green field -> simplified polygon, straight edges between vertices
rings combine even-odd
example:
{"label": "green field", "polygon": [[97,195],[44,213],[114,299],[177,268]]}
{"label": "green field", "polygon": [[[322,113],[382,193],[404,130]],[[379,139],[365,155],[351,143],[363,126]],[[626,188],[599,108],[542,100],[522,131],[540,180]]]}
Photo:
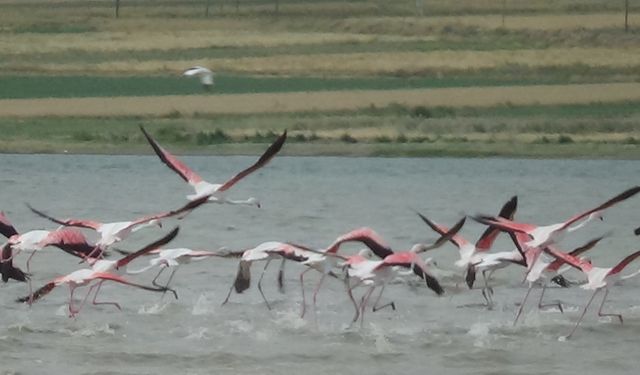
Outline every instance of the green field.
{"label": "green field", "polygon": [[[639,3],[631,2],[628,30],[624,28],[624,2],[604,0],[459,0],[395,0],[239,0],[123,0],[116,19],[113,0],[0,0],[0,106],[7,106],[10,99],[65,98],[70,100],[61,106],[78,105],[74,98],[189,96],[204,94],[197,80],[182,78],[181,71],[193,65],[210,66],[216,73],[214,90],[206,95],[338,91],[357,96],[357,90],[464,88],[519,87],[523,94],[533,86],[640,82],[640,30],[638,23]],[[94,117],[38,116],[0,117],[0,152],[148,152],[136,125],[145,124],[164,143],[180,152],[205,153],[258,153],[278,131],[288,128],[291,136],[285,152],[302,155],[453,156],[483,156],[640,158],[640,104],[632,96],[600,103],[588,98],[577,104],[566,105],[567,100],[542,104],[513,105],[507,101],[483,108],[458,105],[454,97],[444,106],[386,104],[358,106],[346,111],[317,110],[312,102],[307,109],[284,113],[225,114],[168,112],[136,117],[114,115]]]}

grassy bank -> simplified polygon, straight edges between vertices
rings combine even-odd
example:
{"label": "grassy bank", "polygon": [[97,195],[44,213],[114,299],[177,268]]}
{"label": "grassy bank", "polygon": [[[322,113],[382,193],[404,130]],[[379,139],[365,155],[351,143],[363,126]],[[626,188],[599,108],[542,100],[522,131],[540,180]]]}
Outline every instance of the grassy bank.
{"label": "grassy bank", "polygon": [[178,113],[166,117],[80,118],[0,119],[0,130],[3,135],[0,145],[1,152],[150,153],[149,148],[137,127],[142,124],[165,146],[179,153],[214,154],[258,153],[284,129],[288,129],[289,139],[283,154],[296,155],[407,156],[461,156],[468,157],[491,156],[532,157],[615,158],[640,159],[640,102],[623,102],[554,106],[500,106],[485,108],[428,107],[409,107],[394,105],[382,108],[368,108],[355,111],[241,115],[185,116]]}

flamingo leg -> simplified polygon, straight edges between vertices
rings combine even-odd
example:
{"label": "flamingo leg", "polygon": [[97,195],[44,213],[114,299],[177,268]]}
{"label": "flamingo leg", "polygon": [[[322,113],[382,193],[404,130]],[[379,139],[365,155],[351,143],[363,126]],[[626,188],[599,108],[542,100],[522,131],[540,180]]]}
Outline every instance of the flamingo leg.
{"label": "flamingo leg", "polygon": [[313,301],[314,315],[316,315],[317,308],[316,307],[317,295],[319,292],[321,286],[326,277],[327,274],[323,272],[321,277],[319,281],[314,290],[313,296],[312,299]]}
{"label": "flamingo leg", "polygon": [[281,294],[285,294],[284,281],[284,270],[285,266],[286,258],[282,258],[282,260],[279,269],[277,281],[278,283],[278,289]]}
{"label": "flamingo leg", "polygon": [[488,309],[492,309],[494,305],[492,297],[493,295],[493,288],[489,286],[488,279],[486,275],[486,271],[485,269],[482,273],[484,282],[484,286],[482,289],[482,294],[486,302]]}
{"label": "flamingo leg", "polygon": [[600,307],[598,311],[598,315],[599,317],[610,316],[619,318],[620,324],[623,324],[623,318],[621,314],[607,313],[603,313],[602,310],[609,292],[609,290],[605,288],[605,294],[602,300]]}
{"label": "flamingo leg", "polygon": [[363,295],[362,300],[360,306],[360,319],[361,323],[360,325],[361,329],[363,328],[364,320],[364,314],[370,297],[373,293],[376,287],[375,285],[370,287],[368,291]]}
{"label": "flamingo leg", "polygon": [[557,306],[561,313],[564,313],[562,305],[560,301],[555,301],[551,303],[544,304],[542,303],[544,294],[546,289],[546,281],[543,285],[538,305],[538,308],[541,309],[552,306]]}
{"label": "flamingo leg", "polygon": [[221,305],[222,306],[223,306],[229,301],[231,293],[232,293],[234,286],[233,284],[232,284],[225,299]]}
{"label": "flamingo leg", "polygon": [[161,300],[163,299],[167,291],[171,291],[177,299],[177,293],[175,290],[168,287],[172,280],[175,274],[178,269],[176,266],[170,275],[170,276],[167,282],[163,288],[165,289],[163,292],[161,296]]}
{"label": "flamingo leg", "polygon": [[166,268],[166,265],[165,267],[161,267],[160,270],[151,282],[153,286],[160,288],[162,287],[161,285],[157,283],[157,280],[159,277],[163,272]]}
{"label": "flamingo leg", "polygon": [[303,318],[305,314],[306,310],[305,287],[304,289],[304,277],[305,273],[311,270],[313,268],[309,268],[301,272],[301,273],[299,277],[300,281],[302,298],[302,303],[301,316],[299,317]]}
{"label": "flamingo leg", "polygon": [[344,281],[345,285],[345,288],[350,299],[354,306],[355,310],[355,314],[353,320],[352,318],[352,323],[355,323],[359,317],[360,313],[359,311],[359,307],[353,295],[352,290],[361,284],[362,281],[358,281],[357,283],[352,286],[350,286],[350,277],[347,270],[346,270],[345,275]]}
{"label": "flamingo leg", "polygon": [[69,317],[75,317],[78,311],[76,311],[73,307],[73,297],[75,289],[75,287],[70,284],[69,286],[70,290],[70,295],[68,307],[69,313]]}
{"label": "flamingo leg", "polygon": [[380,292],[374,303],[374,305],[372,309],[373,312],[376,312],[382,309],[390,306],[395,312],[396,308],[396,307],[394,302],[392,301],[381,306],[378,306],[378,302],[379,303],[386,286],[386,284],[384,284],[381,288]]}
{"label": "flamingo leg", "polygon": [[592,302],[596,295],[600,290],[601,289],[596,289],[596,290],[593,294],[584,308],[579,319],[573,329],[570,333],[569,335],[565,336],[566,339],[570,338],[576,330],[583,318],[588,308]]}
{"label": "flamingo leg", "polygon": [[97,301],[97,297],[101,288],[101,287],[105,280],[101,280],[97,285],[97,286],[92,302],[93,305],[111,305],[115,306],[118,310],[122,310],[120,305],[118,303],[114,302],[99,302]]}
{"label": "flamingo leg", "polygon": [[257,286],[258,284],[258,289],[261,295],[267,306],[268,310],[271,310],[271,307],[263,292],[261,284],[262,281],[267,268],[268,268],[269,264],[271,261],[271,259],[268,259],[266,263],[262,273],[260,277]]}
{"label": "flamingo leg", "polygon": [[529,295],[533,288],[533,283],[531,283],[519,308],[515,319],[513,325],[515,326],[524,309],[525,305]]}
{"label": "flamingo leg", "polygon": [[[33,303],[33,292],[31,278],[28,278],[27,283],[28,281],[29,297],[28,303],[30,307]],[[34,250],[27,260],[26,263],[27,274],[31,274],[30,267],[30,262],[33,256],[35,255],[36,251]]]}
{"label": "flamingo leg", "polygon": [[95,284],[91,286],[90,286],[88,291],[82,301],[76,313],[79,313],[80,311],[84,306],[90,295],[96,287],[99,284]]}

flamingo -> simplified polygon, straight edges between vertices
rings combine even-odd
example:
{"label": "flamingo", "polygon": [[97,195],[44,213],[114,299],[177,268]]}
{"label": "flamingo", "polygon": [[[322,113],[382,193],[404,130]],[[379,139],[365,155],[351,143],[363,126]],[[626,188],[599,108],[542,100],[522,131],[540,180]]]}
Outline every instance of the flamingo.
{"label": "flamingo", "polygon": [[[56,278],[39,289],[29,296],[23,297],[16,300],[18,302],[37,301],[49,293],[56,287],[63,284],[68,284],[70,288],[69,311],[69,316],[74,317],[78,314],[89,296],[95,287],[102,284],[100,283],[92,285],[83,300],[79,308],[75,309],[73,305],[73,295],[76,288],[87,285],[95,280],[99,280],[104,281],[108,280],[150,291],[163,292],[167,290],[166,288],[156,288],[134,283],[127,280],[117,275],[110,273],[97,272],[90,269],[80,269],[67,275]],[[116,302],[96,302],[94,297],[94,304],[110,304],[121,310],[120,305]]]}
{"label": "flamingo", "polygon": [[[135,252],[129,254],[117,260],[109,260],[97,258],[89,258],[87,261],[91,267],[92,270],[96,272],[106,272],[120,275],[122,273],[122,269],[138,257],[151,253],[160,247],[168,243],[176,237],[179,231],[179,227],[176,227],[165,236],[157,241],[154,242]],[[93,304],[102,304],[96,302],[96,299],[104,280],[99,282],[94,297]],[[167,290],[171,291],[177,299],[177,292],[166,285]],[[155,284],[154,284],[154,286],[160,286]]]}
{"label": "flamingo", "polygon": [[287,134],[286,130],[274,141],[254,164],[240,172],[222,184],[213,184],[206,181],[173,155],[160,146],[146,131],[143,126],[139,127],[152,147],[162,162],[175,172],[190,185],[194,188],[196,194],[188,195],[186,199],[194,200],[207,196],[209,202],[230,204],[255,206],[260,207],[260,203],[257,199],[252,197],[246,200],[233,200],[225,198],[225,192],[242,179],[265,165],[279,152],[286,140]]}
{"label": "flamingo", "polygon": [[[440,295],[445,292],[440,286],[438,281],[430,272],[428,267],[415,251],[406,251],[402,252],[396,252],[387,256],[382,260],[371,261],[358,256],[348,258],[344,265],[346,276],[347,291],[353,302],[352,290],[359,285],[368,285],[369,289],[363,294],[359,308],[356,304],[356,314],[353,320],[354,324],[360,317],[362,327],[364,319],[364,313],[369,300],[375,289],[380,287],[381,291],[376,299],[373,308],[376,311],[388,305],[395,307],[392,303],[382,306],[378,306],[386,284],[397,275],[396,266],[412,269],[418,268],[428,287],[433,290],[436,294]],[[350,281],[355,278],[357,280],[353,283]]]}
{"label": "flamingo", "polygon": [[214,74],[211,70],[205,67],[201,66],[195,66],[185,70],[182,74],[182,76],[190,77],[194,76],[198,78],[206,91],[210,91],[211,87],[213,86],[214,82],[213,78]]}
{"label": "flamingo", "polygon": [[[499,233],[499,229],[489,227],[478,239],[474,245],[459,235],[454,236],[449,240],[459,249],[460,259],[455,262],[455,265],[461,268],[465,268],[465,279],[469,287],[472,288],[475,278],[476,273],[475,265],[479,263],[487,253],[492,246]],[[499,213],[499,217],[513,219],[517,206],[517,196],[513,196],[504,204]],[[441,235],[447,232],[449,229],[430,220],[422,214],[418,213],[421,219],[433,230]],[[483,296],[489,307],[493,304],[491,299],[492,289],[488,286],[488,282],[485,271],[483,274],[485,285],[482,290]]]}
{"label": "flamingo", "polygon": [[[507,232],[518,232],[525,233],[531,238],[523,244],[527,247],[542,249],[547,245],[559,242],[561,238],[565,233],[574,231],[582,227],[592,220],[598,218],[602,219],[602,212],[608,208],[631,197],[640,192],[640,186],[636,186],[621,193],[598,206],[573,216],[564,222],[543,226],[515,222],[505,218],[479,215],[475,216],[474,219],[479,222],[488,225],[493,226]],[[576,225],[572,225],[582,220],[584,221]],[[528,263],[529,269],[534,263]],[[542,250],[537,251],[538,255]]]}
{"label": "flamingo", "polygon": [[308,259],[313,253],[305,249],[300,248],[295,245],[287,243],[272,241],[268,242],[264,242],[253,248],[245,250],[242,254],[235,280],[222,304],[225,305],[229,300],[232,291],[235,289],[238,294],[249,288],[251,279],[250,268],[253,262],[260,261],[266,261],[264,268],[258,282],[258,289],[268,309],[272,309],[262,290],[261,284],[265,271],[272,259],[284,259],[302,262]]}
{"label": "flamingo", "polygon": [[549,254],[584,272],[587,277],[587,283],[581,286],[583,289],[595,291],[584,308],[579,319],[571,332],[564,339],[570,338],[576,330],[585,315],[588,308],[598,293],[604,289],[605,293],[599,308],[598,313],[598,317],[608,316],[617,317],[622,325],[623,323],[623,318],[621,314],[607,313],[603,313],[602,309],[609,293],[609,287],[621,278],[620,273],[633,261],[640,256],[640,250],[629,255],[613,267],[605,268],[593,266],[590,262],[556,250],[548,247],[544,250]]}
{"label": "flamingo", "polygon": [[152,281],[152,285],[156,286],[160,286],[156,281],[166,268],[171,267],[175,267],[169,277],[165,287],[170,290],[168,287],[173,278],[175,273],[180,265],[189,263],[193,260],[201,260],[210,257],[224,257],[226,256],[215,252],[203,250],[194,250],[186,248],[162,249],[155,248],[147,253],[150,254],[154,254],[158,256],[151,259],[148,266],[135,270],[127,270],[127,274],[136,274],[144,272],[156,266],[160,266],[160,270]]}
{"label": "flamingo", "polygon": [[[540,258],[539,259],[529,272],[528,272],[525,280],[529,283],[529,287],[521,304],[520,305],[513,324],[515,326],[524,309],[528,297],[536,282],[542,280],[542,291],[538,303],[538,308],[541,309],[550,306],[557,306],[559,310],[563,313],[563,309],[561,303],[559,302],[548,304],[543,304],[542,301],[547,286],[546,279],[552,279],[560,274],[560,267],[565,264],[565,261],[561,259],[556,259],[553,261],[545,261]],[[591,249],[607,235],[605,235],[594,239],[570,252],[569,255],[576,257]],[[552,245],[547,246],[557,252],[561,251]]]}
{"label": "flamingo", "polygon": [[[34,208],[27,204],[28,207],[36,214],[51,221],[64,226],[78,227],[91,229],[96,231],[100,237],[95,246],[96,252],[100,249],[105,249],[115,243],[124,240],[132,233],[147,227],[156,225],[161,227],[162,225],[160,220],[165,218],[182,215],[182,217],[206,202],[206,198],[200,198],[190,202],[178,209],[157,214],[145,216],[131,221],[114,222],[106,223],[91,220],[73,219],[60,220]],[[94,254],[89,254],[90,258]]]}
{"label": "flamingo", "polygon": [[[474,263],[473,259],[476,254],[486,252],[491,248],[500,231],[490,227],[479,237],[475,245],[471,243],[459,235],[453,236],[450,241],[459,249],[460,259],[455,262],[455,265],[462,268],[467,268],[470,264]],[[512,219],[517,208],[517,196],[513,196],[510,200],[505,203],[500,211],[499,216],[508,219]],[[418,213],[421,219],[433,230],[443,236],[449,229],[430,220],[422,214]]]}
{"label": "flamingo", "polygon": [[[117,261],[108,261],[100,260],[94,264],[92,269],[80,269],[64,276],[57,277],[34,292],[25,297],[21,297],[15,301],[20,302],[27,302],[31,303],[39,300],[50,292],[57,286],[64,284],[68,284],[70,289],[69,310],[70,317],[74,317],[78,314],[88,298],[95,288],[97,288],[92,302],[95,306],[103,304],[112,305],[121,310],[120,304],[113,302],[97,302],[96,299],[100,288],[104,281],[109,280],[146,290],[160,292],[165,292],[170,289],[162,287],[156,288],[133,283],[110,271],[116,271],[120,268],[125,266],[131,261],[139,256],[167,243],[173,239],[178,233],[178,228],[176,228],[159,240],[152,243],[137,251],[126,256]],[[92,285],[83,300],[79,308],[75,309],[73,305],[73,295],[76,288],[90,284],[93,280],[100,280],[97,284]],[[172,291],[176,297],[175,291]]]}
{"label": "flamingo", "polygon": [[[338,237],[326,250],[320,253],[321,256],[311,256],[309,260],[302,262],[304,264],[321,272],[322,276],[315,288],[313,298],[315,309],[316,296],[324,279],[328,273],[335,264],[335,257],[340,258],[347,262],[359,262],[365,259],[362,252],[354,257],[348,257],[338,256],[337,252],[341,245],[348,242],[362,242],[369,250],[380,258],[385,259],[394,253],[390,246],[386,243],[382,237],[372,229],[367,227],[363,227],[351,231]],[[441,246],[455,236],[465,223],[466,217],[464,217],[450,229],[440,235],[442,236],[432,244],[418,243],[412,246],[409,252],[416,254],[437,248]],[[443,291],[436,278],[429,275],[424,274],[421,267],[414,265],[411,270],[418,276],[426,281],[428,286],[436,292]],[[303,315],[305,306],[303,277],[306,270],[301,274],[300,279],[303,292]],[[379,300],[384,290],[383,287],[377,300]],[[395,304],[390,304],[395,310]]]}

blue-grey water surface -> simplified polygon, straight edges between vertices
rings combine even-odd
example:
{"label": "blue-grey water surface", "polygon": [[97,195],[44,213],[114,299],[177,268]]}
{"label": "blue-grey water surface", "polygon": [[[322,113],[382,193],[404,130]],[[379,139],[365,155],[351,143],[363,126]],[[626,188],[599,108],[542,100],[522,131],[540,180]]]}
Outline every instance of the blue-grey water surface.
{"label": "blue-grey water surface", "polygon": [[[447,293],[440,298],[419,283],[388,285],[385,300],[394,300],[398,309],[367,313],[364,327],[348,326],[353,310],[339,281],[329,280],[319,296],[316,319],[312,311],[300,320],[299,264],[286,266],[286,294],[277,293],[275,263],[264,278],[265,295],[273,301],[273,311],[267,310],[256,288],[232,297],[229,305],[220,306],[236,273],[236,260],[210,259],[182,266],[173,280],[180,300],[110,284],[103,287],[103,299],[119,301],[124,310],[87,304],[76,320],[67,317],[68,288],[59,287],[31,308],[12,301],[26,293],[26,285],[12,282],[0,287],[0,333],[1,373],[42,374],[328,374],[581,374],[585,373],[638,374],[640,334],[640,277],[612,288],[607,309],[624,314],[624,325],[589,312],[573,339],[563,342],[557,339],[570,331],[590,293],[579,288],[548,290],[547,299],[561,299],[567,307],[563,315],[558,310],[537,311],[537,290],[533,293],[526,316],[515,328],[511,323],[525,290],[522,270],[514,268],[495,274],[495,308],[491,310],[475,305],[483,301],[479,290],[468,290],[443,279]],[[318,247],[327,246],[337,235],[361,226],[374,227],[396,250],[408,249],[413,243],[436,238],[417,217],[413,209],[449,226],[464,214],[496,212],[511,195],[519,195],[518,220],[541,224],[560,222],[639,183],[640,163],[633,161],[456,159],[311,158],[277,157],[266,167],[238,184],[229,193],[232,198],[243,199],[253,195],[261,200],[263,208],[209,205],[196,211],[182,221],[168,220],[163,227],[140,231],[118,246],[133,250],[160,236],[175,224],[181,224],[181,234],[169,247],[246,249],[266,240],[294,241]],[[56,227],[28,211],[25,202],[57,216],[120,221],[181,206],[192,189],[153,156],[4,155],[0,155],[0,207],[20,231]],[[640,239],[631,232],[640,225],[640,196],[607,210],[604,220],[568,235],[561,245],[567,249],[612,229],[614,233],[589,254],[596,265],[610,266],[640,247]],[[254,161],[254,157],[183,157],[184,161],[209,181],[221,182]],[[34,286],[81,267],[76,260],[55,249],[46,249],[33,258]],[[440,267],[455,270],[456,249],[450,244],[425,255],[435,258]],[[474,241],[484,228],[469,221],[461,234]],[[494,250],[512,250],[508,239],[501,235]],[[156,273],[152,272],[131,278],[148,284]],[[307,276],[308,296],[317,277]],[[640,261],[630,266],[628,272],[639,269]],[[263,265],[253,266],[256,279]],[[140,259],[133,265],[136,269],[148,260]],[[359,246],[347,246],[346,252],[356,251]],[[24,253],[16,261],[23,267]]]}

